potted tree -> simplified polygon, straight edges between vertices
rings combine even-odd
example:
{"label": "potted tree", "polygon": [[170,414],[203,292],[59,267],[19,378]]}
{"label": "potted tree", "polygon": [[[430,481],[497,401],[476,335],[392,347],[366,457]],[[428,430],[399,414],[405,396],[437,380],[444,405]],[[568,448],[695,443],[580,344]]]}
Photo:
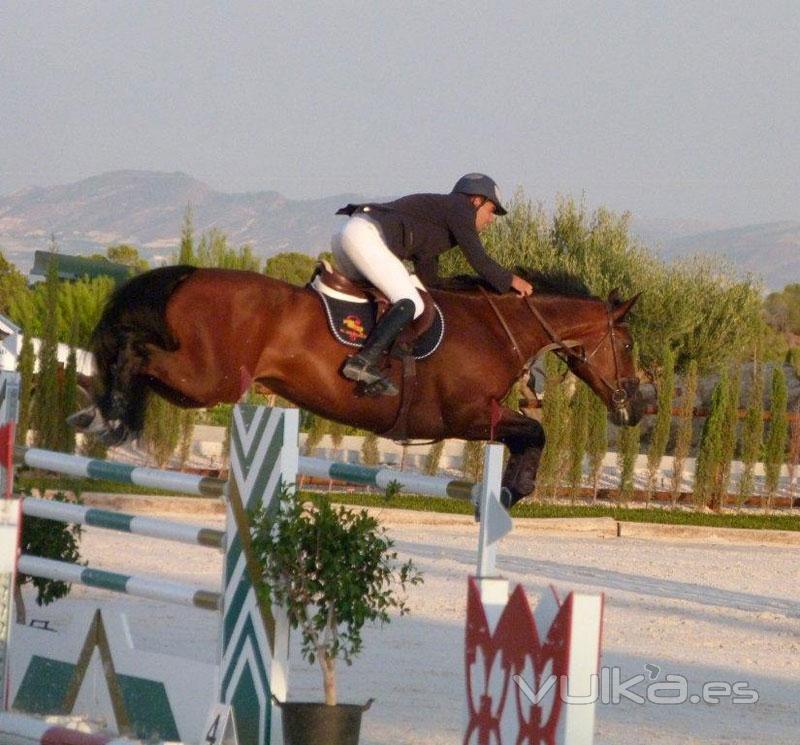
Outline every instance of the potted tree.
{"label": "potted tree", "polygon": [[377,521],[364,510],[355,510],[342,506],[333,507],[321,496],[303,498],[291,487],[282,489],[278,509],[263,510],[254,516],[252,525],[253,549],[262,569],[262,592],[274,603],[285,608],[291,628],[301,630],[302,658],[321,667],[325,703],[281,702],[285,745],[357,745],[362,713],[373,701],[361,705],[337,703],[336,662],[342,660],[349,665],[362,648],[362,629],[367,622],[389,623],[391,610],[403,615],[408,612],[406,601],[408,588],[422,582],[422,576],[411,560],[400,564],[392,541]]}

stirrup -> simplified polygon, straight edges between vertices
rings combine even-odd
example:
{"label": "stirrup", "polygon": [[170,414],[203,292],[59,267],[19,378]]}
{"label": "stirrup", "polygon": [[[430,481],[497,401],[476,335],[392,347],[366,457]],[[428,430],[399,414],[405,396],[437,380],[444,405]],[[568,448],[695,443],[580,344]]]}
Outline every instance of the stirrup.
{"label": "stirrup", "polygon": [[370,384],[364,386],[364,394],[371,397],[385,396],[394,397],[399,396],[399,391],[397,387],[394,383],[382,376],[380,379]]}
{"label": "stirrup", "polygon": [[382,377],[374,363],[359,354],[357,354],[347,359],[342,369],[342,374],[347,378],[359,382],[370,384],[377,381]]}
{"label": "stirrup", "polygon": [[399,393],[397,388],[391,381],[387,380],[374,364],[360,355],[357,354],[347,360],[342,370],[344,377],[364,384],[365,394],[372,396],[382,395],[395,396]]}

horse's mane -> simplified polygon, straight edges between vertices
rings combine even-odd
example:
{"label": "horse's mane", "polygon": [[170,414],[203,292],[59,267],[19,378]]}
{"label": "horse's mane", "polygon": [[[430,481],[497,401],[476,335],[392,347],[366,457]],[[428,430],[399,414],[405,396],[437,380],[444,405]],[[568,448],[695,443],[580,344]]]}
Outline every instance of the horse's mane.
{"label": "horse's mane", "polygon": [[[516,267],[514,271],[533,285],[537,295],[557,295],[584,298],[595,298],[581,278],[563,270],[540,271],[522,267]],[[481,278],[474,275],[455,275],[441,278],[433,287],[446,291],[468,291],[480,288],[491,289],[491,285]]]}

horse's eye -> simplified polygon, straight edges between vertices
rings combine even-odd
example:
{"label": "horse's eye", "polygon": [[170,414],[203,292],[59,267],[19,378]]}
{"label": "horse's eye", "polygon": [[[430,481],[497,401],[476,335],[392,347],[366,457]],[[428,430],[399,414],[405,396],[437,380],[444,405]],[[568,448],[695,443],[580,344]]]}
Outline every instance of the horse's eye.
{"label": "horse's eye", "polygon": [[625,343],[624,347],[625,351],[631,351],[633,348],[633,344],[630,342],[626,343]]}

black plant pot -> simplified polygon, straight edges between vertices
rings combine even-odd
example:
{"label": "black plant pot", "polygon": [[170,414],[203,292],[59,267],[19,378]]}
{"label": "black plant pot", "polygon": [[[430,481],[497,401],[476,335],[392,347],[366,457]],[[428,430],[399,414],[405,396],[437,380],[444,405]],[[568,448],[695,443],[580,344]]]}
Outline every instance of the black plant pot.
{"label": "black plant pot", "polygon": [[371,706],[374,699],[370,699],[365,705],[339,704],[332,706],[320,703],[284,702],[277,702],[281,709],[284,739],[284,745],[358,745],[362,713]]}

